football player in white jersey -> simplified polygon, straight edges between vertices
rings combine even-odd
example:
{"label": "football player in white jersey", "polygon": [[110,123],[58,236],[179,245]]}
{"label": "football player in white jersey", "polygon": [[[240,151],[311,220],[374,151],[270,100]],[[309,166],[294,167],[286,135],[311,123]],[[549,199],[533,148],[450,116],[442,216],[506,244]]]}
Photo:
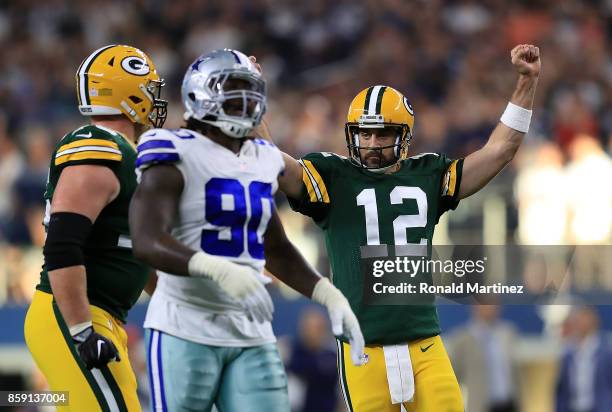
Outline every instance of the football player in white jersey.
{"label": "football player in white jersey", "polygon": [[139,141],[137,166],[142,176],[130,208],[130,224],[135,255],[158,270],[158,283],[146,315],[148,354],[153,411],[210,411],[214,403],[220,411],[288,411],[287,381],[270,322],[273,310],[272,301],[264,286],[269,279],[261,273],[264,267],[294,289],[327,307],[335,334],[348,336],[355,347],[352,357],[354,364],[360,364],[364,337],[345,297],[326,279],[319,276],[287,238],[275,208],[273,197],[278,187],[277,180],[285,168],[282,153],[271,142],[247,137],[260,122],[266,107],[265,83],[253,62],[240,52],[225,48],[200,57],[189,68],[183,81],[182,94],[187,124],[185,128],[176,130],[154,129],[144,134]]}

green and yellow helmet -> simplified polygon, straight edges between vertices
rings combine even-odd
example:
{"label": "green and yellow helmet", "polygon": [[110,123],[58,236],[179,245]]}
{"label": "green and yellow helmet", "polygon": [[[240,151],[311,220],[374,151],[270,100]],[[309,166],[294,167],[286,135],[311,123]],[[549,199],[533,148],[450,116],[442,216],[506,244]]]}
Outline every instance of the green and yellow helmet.
{"label": "green and yellow helmet", "polygon": [[397,128],[397,136],[393,145],[381,148],[393,147],[397,162],[408,157],[408,147],[412,138],[412,134],[415,118],[412,106],[404,95],[392,87],[380,85],[376,85],[367,88],[359,92],[352,101],[349,107],[345,129],[347,147],[352,161],[361,167],[368,168],[362,160],[359,145],[359,128],[374,128],[393,127]]}
{"label": "green and yellow helmet", "polygon": [[143,52],[137,48],[125,45],[110,45],[101,48],[89,55],[80,65],[76,74],[76,88],[80,114],[87,116],[110,115],[124,114],[131,122],[152,126],[157,128],[162,127],[166,117],[167,102],[160,99],[161,93],[164,82],[157,73],[152,60]]}

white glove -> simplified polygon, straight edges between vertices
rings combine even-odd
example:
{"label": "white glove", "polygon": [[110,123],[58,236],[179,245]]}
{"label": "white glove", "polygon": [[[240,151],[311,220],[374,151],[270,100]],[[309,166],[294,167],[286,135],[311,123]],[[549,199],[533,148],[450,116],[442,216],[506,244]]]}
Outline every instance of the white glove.
{"label": "white glove", "polygon": [[254,319],[261,323],[272,320],[273,309],[273,304],[271,298],[263,284],[259,281],[255,270],[247,266],[234,263],[224,258],[210,255],[200,251],[194,254],[188,262],[188,271],[191,276],[205,277],[210,279],[217,283],[220,288],[232,298],[234,299],[246,310],[249,317]]}
{"label": "white glove", "polygon": [[312,296],[312,300],[325,306],[328,310],[334,335],[338,336],[345,335],[349,340],[352,363],[357,366],[363,365],[363,356],[365,343],[357,318],[353,312],[347,299],[336,287],[331,284],[327,278],[321,278],[315,286]]}

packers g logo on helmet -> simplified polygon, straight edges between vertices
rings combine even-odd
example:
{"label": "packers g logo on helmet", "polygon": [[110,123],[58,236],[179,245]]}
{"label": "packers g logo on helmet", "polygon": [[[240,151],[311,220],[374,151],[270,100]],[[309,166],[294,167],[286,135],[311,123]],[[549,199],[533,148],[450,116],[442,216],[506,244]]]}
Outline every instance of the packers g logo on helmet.
{"label": "packers g logo on helmet", "polygon": [[394,144],[388,147],[393,147],[397,161],[407,158],[409,145],[412,138],[412,132],[415,118],[412,106],[406,97],[394,88],[388,86],[376,85],[367,88],[358,93],[349,106],[345,128],[346,143],[352,162],[361,167],[371,169],[362,160],[359,144],[359,128],[377,128],[392,127],[397,128],[397,136]]}
{"label": "packers g logo on helmet", "polygon": [[414,112],[412,106],[406,97],[404,95],[403,100],[403,102],[406,108],[411,115],[414,116]]}
{"label": "packers g logo on helmet", "polygon": [[80,113],[87,116],[124,114],[131,122],[158,127],[162,127],[166,117],[167,102],[160,99],[161,90],[165,82],[159,77],[151,60],[146,54],[137,48],[125,45],[109,45],[96,50],[82,62],[76,74],[76,87]]}
{"label": "packers g logo on helmet", "polygon": [[136,56],[131,56],[123,59],[121,63],[122,68],[128,72],[135,75],[142,76],[146,75],[150,72],[150,68],[146,60],[140,57]]}

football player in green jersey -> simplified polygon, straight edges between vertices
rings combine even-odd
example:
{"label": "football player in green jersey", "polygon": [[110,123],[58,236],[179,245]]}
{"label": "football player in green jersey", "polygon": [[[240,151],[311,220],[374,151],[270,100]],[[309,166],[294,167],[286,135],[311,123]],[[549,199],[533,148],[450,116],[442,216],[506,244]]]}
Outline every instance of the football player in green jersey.
{"label": "football player in green jersey", "polygon": [[470,196],[483,187],[513,159],[529,126],[533,101],[541,66],[538,47],[518,44],[511,52],[511,61],[519,75],[516,87],[506,110],[484,146],[463,159],[451,159],[442,154],[428,153],[408,157],[408,146],[413,137],[414,115],[412,106],[400,92],[388,86],[372,86],[360,92],[351,103],[345,128],[349,158],[329,153],[312,153],[298,161],[285,154],[286,171],[279,182],[293,209],[311,217],[324,232],[334,283],[349,300],[362,328],[366,344],[363,367],[357,368],[347,362],[348,342],[338,342],[341,384],[349,411],[371,412],[430,412],[434,411],[457,412],[464,409],[459,386],[441,339],[437,313],[433,304],[369,306],[362,301],[364,282],[360,265],[360,259],[376,256],[403,256],[428,255],[437,219],[446,211],[456,207],[460,199]]}
{"label": "football player in green jersey", "polygon": [[45,197],[47,204],[44,222],[47,230],[41,279],[26,317],[24,331],[27,345],[36,363],[47,379],[51,390],[70,392],[69,404],[66,409],[76,411],[140,411],[136,389],[136,380],[127,355],[127,336],[123,326],[127,312],[135,303],[149,279],[149,269],[133,257],[129,235],[128,214],[130,200],[136,187],[135,163],[137,155],[135,144],[137,138],[147,127],[162,127],[166,116],[166,102],[159,98],[163,83],[149,57],[137,48],[123,45],[111,45],[98,49],[83,61],[75,75],[80,114],[90,117],[91,123],[67,134],[58,143],[52,155]]}

